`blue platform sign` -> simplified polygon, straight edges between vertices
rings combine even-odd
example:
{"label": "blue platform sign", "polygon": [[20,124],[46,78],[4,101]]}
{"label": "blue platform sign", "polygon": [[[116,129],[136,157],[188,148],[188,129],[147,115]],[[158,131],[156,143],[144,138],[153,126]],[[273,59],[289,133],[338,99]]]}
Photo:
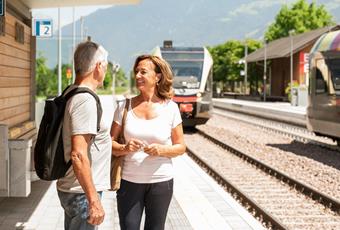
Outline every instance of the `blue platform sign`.
{"label": "blue platform sign", "polygon": [[52,19],[32,19],[34,20],[33,25],[32,35],[34,36],[41,37],[52,37],[53,32],[52,29]]}
{"label": "blue platform sign", "polygon": [[0,0],[0,16],[4,16],[5,14],[5,0]]}

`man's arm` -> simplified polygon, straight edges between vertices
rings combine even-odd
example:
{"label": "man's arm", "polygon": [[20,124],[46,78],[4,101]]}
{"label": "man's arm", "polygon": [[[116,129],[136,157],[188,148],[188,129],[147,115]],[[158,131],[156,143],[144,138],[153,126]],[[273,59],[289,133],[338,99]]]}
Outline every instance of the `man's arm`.
{"label": "man's arm", "polygon": [[73,135],[71,138],[72,149],[71,150],[71,156],[72,164],[75,175],[84,191],[88,201],[89,205],[89,215],[88,222],[93,225],[98,225],[102,223],[104,219],[105,214],[93,182],[92,178],[90,162],[88,156],[88,148],[92,136],[88,134],[86,135]]}

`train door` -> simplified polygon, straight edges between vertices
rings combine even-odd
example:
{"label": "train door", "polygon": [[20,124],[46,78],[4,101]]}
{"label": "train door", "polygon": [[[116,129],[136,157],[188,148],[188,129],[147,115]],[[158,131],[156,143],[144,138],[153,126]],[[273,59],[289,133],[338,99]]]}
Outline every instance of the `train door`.
{"label": "train door", "polygon": [[[327,57],[329,57],[325,60],[328,67],[329,79],[329,89],[328,104],[327,108],[328,112],[326,118],[328,123],[329,122],[335,124],[339,124],[340,118],[339,120],[340,114],[340,52],[334,52],[333,55],[330,51]],[[336,136],[336,137],[340,138],[340,130],[335,130],[332,135]],[[334,125],[331,130],[335,129]]]}
{"label": "train door", "polygon": [[320,57],[315,57],[312,61],[312,66],[311,70],[312,70],[310,82],[310,87],[309,92],[310,94],[308,112],[308,118],[312,124],[314,132],[320,132],[322,127],[321,121],[324,117],[325,112],[327,111],[328,97],[328,84],[329,80],[328,73],[328,69],[326,64],[324,58],[316,55]]}

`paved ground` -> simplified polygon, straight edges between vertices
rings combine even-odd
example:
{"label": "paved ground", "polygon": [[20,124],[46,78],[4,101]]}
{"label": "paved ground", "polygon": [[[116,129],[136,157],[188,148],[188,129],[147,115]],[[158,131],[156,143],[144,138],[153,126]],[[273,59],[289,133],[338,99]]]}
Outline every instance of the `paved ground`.
{"label": "paved ground", "polygon": [[[207,230],[214,229],[218,230],[235,229],[245,230],[250,229],[263,229],[260,223],[256,220],[198,166],[185,154],[174,159],[174,165],[176,173],[174,187],[174,195],[170,207],[166,224],[166,230],[178,229],[185,230],[183,229]],[[61,207],[57,196],[55,182],[38,181],[33,181],[31,194],[26,198],[0,198],[0,230],[24,229],[29,230],[59,230],[63,229],[63,211]],[[102,201],[106,214],[104,223],[100,225],[99,230],[119,229],[119,225],[116,207],[115,193],[110,191],[104,192]],[[111,96],[101,97],[104,111],[103,115],[108,122],[111,123],[114,108]]]}
{"label": "paved ground", "polygon": [[[174,190],[174,196],[171,203],[166,224],[166,230],[179,229],[183,230],[196,229],[208,230],[211,229],[238,229],[242,230],[253,229],[262,229],[262,226],[229,195],[222,189],[186,155],[174,159],[174,163],[176,171]],[[39,180],[32,183],[32,191],[29,197],[25,198],[7,198],[0,200],[0,230],[7,230],[20,229],[31,230],[63,230],[63,211],[60,205],[56,191],[55,182],[48,182]],[[103,193],[103,198],[102,202],[106,213],[105,221],[99,228],[100,230],[119,229],[119,224],[116,207],[115,192],[107,191]]]}

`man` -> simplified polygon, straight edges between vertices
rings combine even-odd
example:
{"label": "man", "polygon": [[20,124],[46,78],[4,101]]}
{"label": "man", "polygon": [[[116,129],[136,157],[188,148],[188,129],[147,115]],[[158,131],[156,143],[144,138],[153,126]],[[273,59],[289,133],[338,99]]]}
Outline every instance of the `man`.
{"label": "man", "polygon": [[[65,216],[64,226],[66,230],[81,230],[96,229],[96,226],[102,223],[105,215],[101,202],[102,191],[109,189],[110,181],[111,137],[110,139],[109,128],[101,119],[100,125],[100,129],[97,133],[97,106],[95,98],[90,93],[81,93],[73,96],[67,103],[64,116],[63,127],[63,136],[65,157],[65,161],[72,160],[72,165],[64,177],[58,180],[57,185],[58,194]],[[86,87],[95,92],[98,87],[103,85],[108,62],[107,59],[108,53],[103,47],[93,42],[87,41],[78,45],[74,55],[74,61],[76,77],[75,82],[70,88],[79,87]]]}

